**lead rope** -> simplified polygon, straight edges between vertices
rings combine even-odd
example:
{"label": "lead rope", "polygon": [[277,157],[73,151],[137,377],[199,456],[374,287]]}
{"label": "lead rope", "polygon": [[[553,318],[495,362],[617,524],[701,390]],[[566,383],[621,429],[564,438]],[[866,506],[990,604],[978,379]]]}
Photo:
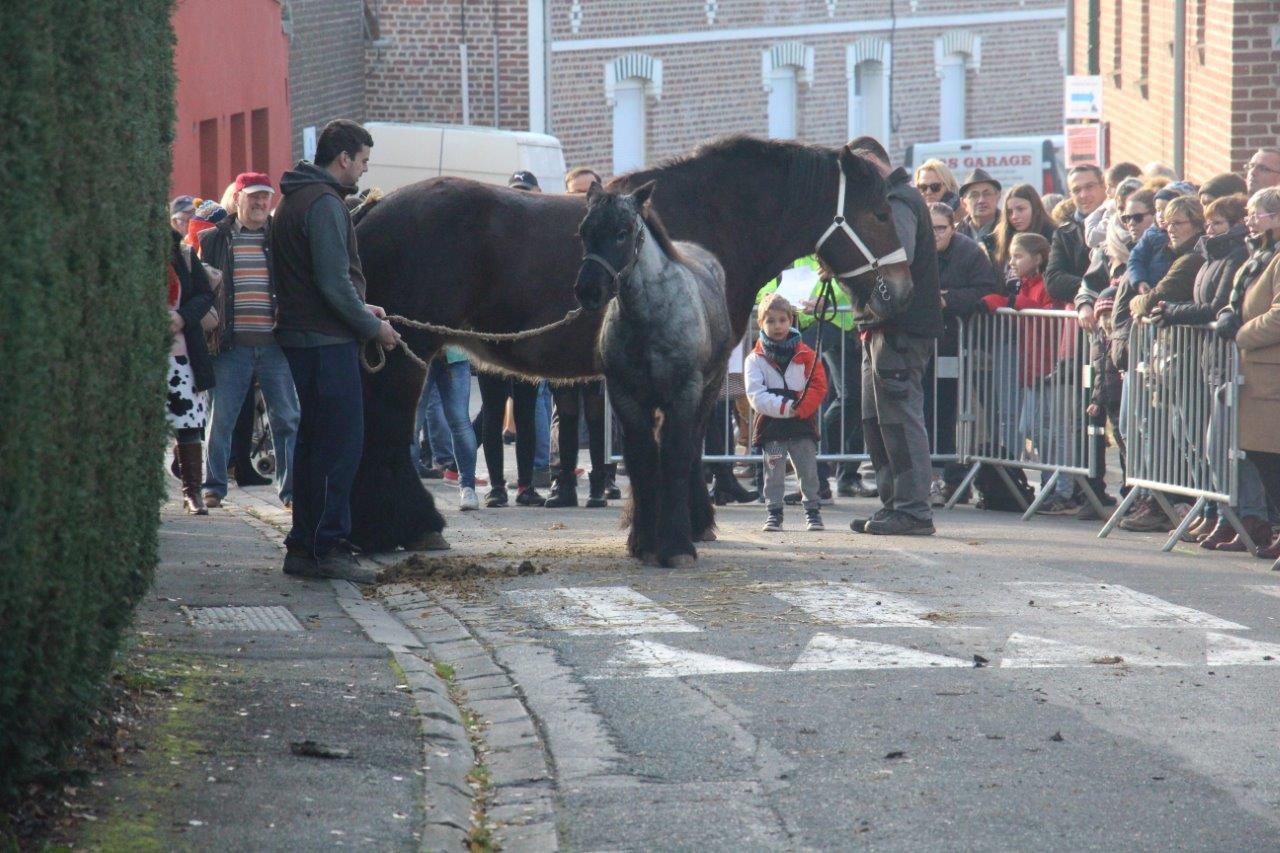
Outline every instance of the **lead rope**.
{"label": "lead rope", "polygon": [[[385,319],[391,323],[449,338],[490,342],[515,342],[538,336],[572,323],[583,313],[583,308],[579,307],[571,310],[561,319],[536,328],[514,332],[484,332],[466,329],[456,329],[445,326],[415,320],[396,314],[388,314]],[[361,365],[367,373],[376,374],[386,366],[386,355],[381,346],[374,345],[372,359],[369,354],[370,341],[366,341],[360,352]],[[396,345],[413,363],[425,370],[428,364],[416,354],[402,338]]]}

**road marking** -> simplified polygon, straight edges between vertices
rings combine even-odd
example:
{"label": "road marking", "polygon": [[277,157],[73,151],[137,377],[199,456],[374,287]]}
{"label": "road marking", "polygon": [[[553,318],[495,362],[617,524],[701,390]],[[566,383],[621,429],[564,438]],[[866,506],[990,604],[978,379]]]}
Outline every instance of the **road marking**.
{"label": "road marking", "polygon": [[1280,644],[1257,641],[1209,631],[1206,635],[1206,663],[1211,666],[1244,665],[1260,665],[1280,663]]}
{"label": "road marking", "polygon": [[1249,630],[1247,626],[1225,620],[1204,612],[1174,604],[1154,596],[1138,592],[1124,586],[1109,584],[1054,582],[1012,582],[1007,586],[1019,591],[1041,608],[1061,611],[1113,627],[1126,628],[1141,628],[1196,627],[1219,630]]}
{"label": "road marking", "polygon": [[1164,662],[1146,655],[1127,652],[1121,655],[1098,648],[1080,645],[1019,633],[1010,634],[1004,646],[1004,655],[1000,663],[1000,668],[1031,668],[1070,667],[1115,664],[1135,666],[1177,665]]}
{"label": "road marking", "polygon": [[952,667],[965,667],[973,665],[965,660],[898,646],[825,634],[819,634],[814,636],[794,664],[790,667],[790,671],[856,670]]}
{"label": "road marking", "polygon": [[620,653],[606,667],[602,674],[590,677],[594,679],[647,677],[652,678],[673,678],[693,676],[744,673],[777,673],[776,668],[683,649],[648,640],[628,640]]}
{"label": "road marking", "polygon": [[1274,597],[1280,598],[1280,586],[1274,585],[1253,585],[1248,587],[1248,588],[1260,593]]}
{"label": "road marking", "polygon": [[580,635],[659,633],[686,633],[701,632],[700,628],[685,621],[674,613],[661,607],[648,598],[626,587],[569,587],[537,590],[512,590],[505,593],[516,605],[532,609],[552,629]]}
{"label": "road marking", "polygon": [[922,555],[904,548],[896,547],[891,547],[883,550],[892,552],[927,567],[935,567],[940,564],[937,560]]}
{"label": "road marking", "polygon": [[806,584],[771,590],[774,596],[804,610],[821,621],[853,627],[937,627],[934,623],[922,618],[930,613],[930,609],[904,597],[875,590],[860,584],[846,583]]}

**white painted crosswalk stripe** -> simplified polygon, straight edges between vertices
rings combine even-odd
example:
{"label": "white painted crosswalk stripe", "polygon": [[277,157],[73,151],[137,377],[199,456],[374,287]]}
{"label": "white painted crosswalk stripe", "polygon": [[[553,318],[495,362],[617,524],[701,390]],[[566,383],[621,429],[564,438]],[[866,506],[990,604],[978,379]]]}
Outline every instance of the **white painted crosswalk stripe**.
{"label": "white painted crosswalk stripe", "polygon": [[507,591],[506,595],[517,605],[533,610],[550,628],[572,634],[584,635],[658,633],[694,633],[702,630],[628,587],[565,587],[549,589]]}
{"label": "white painted crosswalk stripe", "polygon": [[820,583],[816,584],[782,585],[771,591],[774,596],[803,610],[820,621],[852,627],[935,627],[934,623],[922,618],[930,614],[930,609],[905,597],[873,589],[861,584],[847,583]]}
{"label": "white painted crosswalk stripe", "polygon": [[1026,634],[1014,633],[1006,641],[1003,656],[999,664],[1001,668],[1045,668],[1089,666],[1123,664],[1129,666],[1150,666],[1167,665],[1169,661],[1162,661],[1143,653],[1137,653],[1127,649],[1120,653],[1115,650],[1075,644]]}
{"label": "white painted crosswalk stripe", "polygon": [[1007,585],[1028,597],[1037,607],[1063,614],[1087,619],[1114,628],[1180,628],[1195,627],[1216,630],[1249,630],[1247,626],[1232,622],[1195,609],[1184,607],[1120,585],[1088,583],[1050,582],[1014,582]]}
{"label": "white painted crosswalk stripe", "polygon": [[1248,665],[1259,665],[1280,663],[1280,644],[1257,641],[1209,631],[1206,635],[1206,663],[1211,666]]}
{"label": "white painted crosswalk stripe", "polygon": [[770,673],[779,672],[776,668],[683,649],[653,641],[643,640],[628,640],[615,658],[605,667],[604,672],[591,678],[668,678],[746,673]]}
{"label": "white painted crosswalk stripe", "polygon": [[841,637],[827,634],[819,634],[814,636],[794,664],[790,667],[790,671],[859,670],[949,667],[961,667],[972,666],[971,661],[908,648],[854,638]]}

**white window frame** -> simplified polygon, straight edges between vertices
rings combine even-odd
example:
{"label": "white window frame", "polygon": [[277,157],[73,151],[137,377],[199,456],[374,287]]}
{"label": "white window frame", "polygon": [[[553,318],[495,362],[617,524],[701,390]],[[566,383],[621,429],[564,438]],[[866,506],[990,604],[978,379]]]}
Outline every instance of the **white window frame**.
{"label": "white window frame", "polygon": [[795,139],[797,135],[798,90],[797,69],[792,66],[783,66],[770,71],[770,84],[768,92],[768,137],[775,139]]}
{"label": "white window frame", "polygon": [[890,106],[890,72],[888,64],[882,60],[867,59],[854,64],[847,76],[848,108],[847,139],[869,134],[888,146],[891,129]]}
{"label": "white window frame", "polygon": [[979,71],[981,62],[981,38],[968,31],[957,30],[948,32],[934,40],[935,69],[939,82],[939,141],[965,138],[967,134],[967,74],[968,70]]}
{"label": "white window frame", "polygon": [[645,98],[645,80],[638,78],[630,78],[614,83],[612,155],[613,174],[618,175],[643,168],[646,162],[646,140],[647,122]]}

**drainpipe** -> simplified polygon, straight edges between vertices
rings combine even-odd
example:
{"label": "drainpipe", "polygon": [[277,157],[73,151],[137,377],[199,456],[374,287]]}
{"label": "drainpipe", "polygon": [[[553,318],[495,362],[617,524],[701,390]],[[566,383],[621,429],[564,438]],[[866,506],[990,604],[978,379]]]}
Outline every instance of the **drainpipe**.
{"label": "drainpipe", "polygon": [[1186,17],[1187,13],[1186,0],[1174,0],[1174,48],[1173,133],[1173,168],[1180,178],[1185,178],[1185,98]]}
{"label": "drainpipe", "polygon": [[1069,0],[1066,4],[1066,39],[1067,43],[1066,58],[1066,74],[1071,75],[1075,74],[1074,67],[1075,27],[1075,10],[1076,0]]}

